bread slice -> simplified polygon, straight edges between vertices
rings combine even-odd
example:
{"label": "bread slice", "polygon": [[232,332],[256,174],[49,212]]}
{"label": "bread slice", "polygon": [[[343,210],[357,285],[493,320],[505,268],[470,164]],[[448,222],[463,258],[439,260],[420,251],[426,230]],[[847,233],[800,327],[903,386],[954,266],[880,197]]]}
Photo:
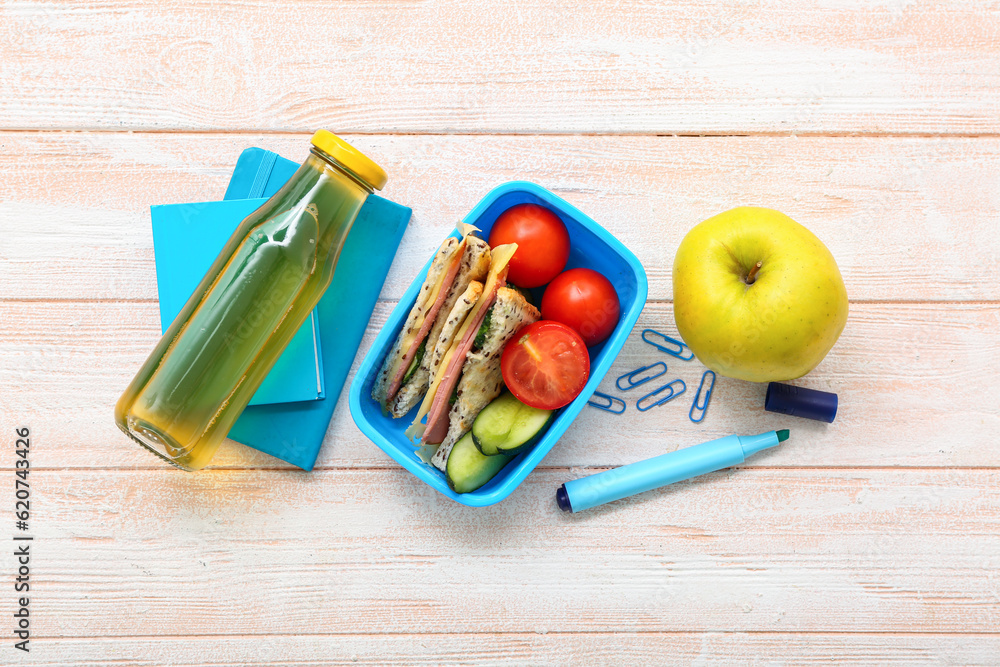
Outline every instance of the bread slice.
{"label": "bread slice", "polygon": [[455,443],[471,429],[473,422],[483,408],[500,395],[504,387],[500,366],[500,358],[505,345],[522,327],[538,320],[540,315],[537,309],[526,301],[523,295],[511,288],[500,287],[491,310],[489,325],[481,347],[472,349],[467,356],[457,388],[456,399],[449,412],[449,426],[448,433],[431,460],[438,469],[444,470],[451,450]]}

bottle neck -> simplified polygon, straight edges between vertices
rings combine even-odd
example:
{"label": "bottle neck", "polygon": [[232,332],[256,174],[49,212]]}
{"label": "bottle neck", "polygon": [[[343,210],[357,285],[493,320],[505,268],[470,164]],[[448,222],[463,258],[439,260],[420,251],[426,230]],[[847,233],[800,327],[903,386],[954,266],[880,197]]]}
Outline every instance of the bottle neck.
{"label": "bottle neck", "polygon": [[310,150],[312,154],[321,160],[330,167],[346,176],[352,180],[365,190],[369,194],[373,194],[374,190],[373,186],[337,160],[315,146],[311,146]]}

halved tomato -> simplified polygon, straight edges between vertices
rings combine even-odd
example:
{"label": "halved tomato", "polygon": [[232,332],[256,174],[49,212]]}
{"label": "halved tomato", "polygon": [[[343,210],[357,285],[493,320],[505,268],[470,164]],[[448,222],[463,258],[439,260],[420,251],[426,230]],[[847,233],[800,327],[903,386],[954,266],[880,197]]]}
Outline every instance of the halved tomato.
{"label": "halved tomato", "polygon": [[543,320],[529,325],[518,332],[505,346],[501,359],[501,371],[505,383],[514,396],[527,405],[540,409],[553,410],[567,405],[581,392],[589,377],[590,361],[586,345],[581,337],[573,329],[559,322]]}

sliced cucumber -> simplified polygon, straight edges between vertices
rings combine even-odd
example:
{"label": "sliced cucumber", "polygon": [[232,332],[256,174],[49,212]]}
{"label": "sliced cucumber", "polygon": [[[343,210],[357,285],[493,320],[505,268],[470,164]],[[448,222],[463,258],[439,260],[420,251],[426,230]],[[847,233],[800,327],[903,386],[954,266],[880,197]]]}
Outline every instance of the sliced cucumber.
{"label": "sliced cucumber", "polygon": [[477,448],[473,441],[471,433],[467,433],[454,446],[449,455],[446,466],[446,476],[448,483],[452,490],[458,493],[466,493],[477,490],[491,480],[513,457],[509,456],[484,456]]}
{"label": "sliced cucumber", "polygon": [[544,431],[554,412],[531,407],[521,402],[512,394],[507,392],[493,401],[483,409],[474,421],[471,432],[476,446],[482,454],[487,456],[516,454],[533,445]]}

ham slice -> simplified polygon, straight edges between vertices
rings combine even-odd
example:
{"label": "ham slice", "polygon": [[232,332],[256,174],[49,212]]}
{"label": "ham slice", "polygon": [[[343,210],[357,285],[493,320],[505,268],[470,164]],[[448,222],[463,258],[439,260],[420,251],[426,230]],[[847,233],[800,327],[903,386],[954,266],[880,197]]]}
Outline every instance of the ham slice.
{"label": "ham slice", "polygon": [[414,358],[420,346],[426,338],[433,325],[442,306],[446,299],[457,276],[461,265],[461,261],[464,251],[464,240],[450,264],[441,287],[434,303],[424,318],[421,328],[400,363],[396,373],[388,387],[386,403],[391,403],[402,385],[402,381]]}
{"label": "ham slice", "polygon": [[505,285],[505,281],[501,280],[495,284],[475,319],[469,326],[451,357],[433,400],[428,416],[426,429],[421,440],[423,444],[440,444],[446,436],[449,426],[450,398],[459,379],[468,353],[471,349],[487,313],[495,300],[498,288]]}

